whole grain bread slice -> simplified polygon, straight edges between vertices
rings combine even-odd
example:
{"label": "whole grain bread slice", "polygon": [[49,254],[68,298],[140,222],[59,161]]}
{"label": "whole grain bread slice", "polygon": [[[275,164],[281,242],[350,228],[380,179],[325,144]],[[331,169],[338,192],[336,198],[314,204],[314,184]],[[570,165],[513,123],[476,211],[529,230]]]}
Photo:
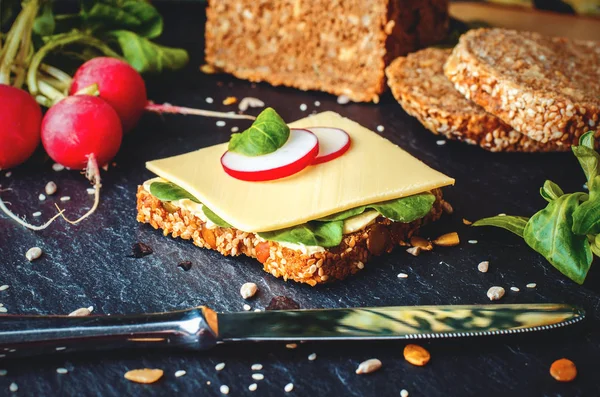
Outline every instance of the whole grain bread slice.
{"label": "whole grain bread slice", "polygon": [[510,126],[467,99],[457,91],[444,74],[443,66],[452,51],[448,49],[430,48],[395,59],[386,70],[388,83],[395,98],[407,113],[417,118],[424,126],[435,134],[440,134],[448,138],[480,146],[488,151],[525,152],[532,152],[569,150],[567,146],[553,143],[542,144],[516,131]]}
{"label": "whole grain bread slice", "polygon": [[568,145],[576,143],[581,135],[590,130],[596,131],[600,137],[600,42],[583,41],[546,37],[536,33],[499,29],[479,29],[467,32],[460,39],[444,67],[445,74],[463,95],[517,130],[535,140],[545,143],[551,141]]}
{"label": "whole grain bread slice", "polygon": [[245,232],[234,228],[210,227],[201,219],[185,209],[164,203],[139,186],[137,194],[137,220],[142,223],[147,223],[156,229],[162,229],[163,234],[192,240],[197,246],[215,250],[226,256],[245,255],[254,258],[261,262],[265,271],[276,277],[280,277],[287,281],[289,279],[314,286],[318,284],[341,280],[365,268],[365,264],[374,256],[389,252],[399,245],[407,245],[411,236],[417,232],[422,225],[439,219],[444,209],[448,207],[442,198],[441,191],[437,189],[431,192],[437,197],[428,216],[410,223],[392,222],[379,216],[374,223],[359,231],[345,235],[340,245],[320,252],[306,252],[288,248],[279,243],[262,239],[254,233]]}

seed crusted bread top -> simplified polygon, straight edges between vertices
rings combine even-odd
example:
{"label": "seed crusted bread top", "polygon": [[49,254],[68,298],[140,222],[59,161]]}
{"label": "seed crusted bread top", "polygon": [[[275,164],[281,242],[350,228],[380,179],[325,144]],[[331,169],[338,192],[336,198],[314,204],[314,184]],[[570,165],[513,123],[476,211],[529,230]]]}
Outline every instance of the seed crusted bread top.
{"label": "seed crusted bread top", "polygon": [[577,142],[580,135],[590,130],[600,133],[599,125],[600,103],[600,42],[583,41],[546,37],[536,33],[497,29],[479,29],[467,32],[460,39],[444,67],[445,74],[465,97],[471,100],[530,138],[543,142],[554,141],[569,145]]}
{"label": "seed crusted bread top", "polygon": [[429,48],[396,59],[386,70],[389,85],[394,96],[407,113],[417,118],[424,126],[435,134],[440,134],[449,138],[477,145],[491,151],[510,151],[533,152],[567,150],[568,146],[551,143],[543,144],[525,136],[461,95],[443,73],[443,66],[452,51],[447,49]]}

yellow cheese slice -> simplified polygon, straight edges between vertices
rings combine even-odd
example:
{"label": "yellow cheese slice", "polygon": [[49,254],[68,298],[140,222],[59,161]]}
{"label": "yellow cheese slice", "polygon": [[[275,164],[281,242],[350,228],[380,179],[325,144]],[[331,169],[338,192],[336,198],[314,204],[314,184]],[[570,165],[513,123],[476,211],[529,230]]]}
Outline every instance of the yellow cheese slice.
{"label": "yellow cheese slice", "polygon": [[227,143],[216,145],[181,155],[149,162],[145,165],[149,170],[187,190],[228,223],[240,230],[248,232],[270,231],[297,225],[344,210],[364,205],[416,194],[453,184],[453,179],[429,167],[386,139],[354,122],[333,112],[323,112],[294,122],[289,125],[296,128],[322,126],[342,128],[351,136],[351,147],[343,156],[329,162],[308,167],[299,173],[283,179],[265,182],[250,182],[238,180],[226,174],[221,166],[220,158],[227,149]]}

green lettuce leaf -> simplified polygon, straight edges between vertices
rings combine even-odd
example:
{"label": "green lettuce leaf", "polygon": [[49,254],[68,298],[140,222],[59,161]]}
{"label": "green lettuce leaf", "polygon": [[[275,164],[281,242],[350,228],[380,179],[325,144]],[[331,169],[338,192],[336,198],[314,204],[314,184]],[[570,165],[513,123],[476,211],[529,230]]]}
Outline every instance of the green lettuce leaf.
{"label": "green lettuce leaf", "polygon": [[550,202],[565,194],[564,193],[563,190],[555,183],[549,180],[546,180],[542,188],[540,188],[540,194],[546,201]]}
{"label": "green lettuce leaf", "polygon": [[400,198],[379,203],[366,205],[341,212],[318,219],[317,221],[337,221],[344,220],[362,213],[369,208],[377,211],[383,216],[391,220],[398,222],[408,223],[424,217],[430,212],[436,197],[430,193],[422,193],[416,195]]}
{"label": "green lettuce leaf", "polygon": [[253,123],[251,127],[241,133],[232,134],[228,147],[229,151],[236,152],[248,156],[258,156],[274,152],[286,143],[289,137],[290,129],[280,116],[276,112],[275,110],[269,107],[262,111]]}
{"label": "green lettuce leaf", "polygon": [[302,244],[308,246],[335,247],[341,243],[343,235],[343,221],[325,222],[318,222],[312,221],[304,224],[284,229],[274,231],[257,233],[259,236],[269,241],[286,242],[296,244]]}
{"label": "green lettuce leaf", "polygon": [[155,38],[161,35],[163,28],[163,19],[155,7],[148,2],[141,0],[96,0],[94,1],[87,1],[83,3],[81,15],[85,23],[90,29],[106,31],[113,30],[127,30],[136,33],[140,36],[147,38]]}
{"label": "green lettuce leaf", "polygon": [[188,199],[196,203],[200,203],[201,202],[190,193],[184,189],[170,182],[153,182],[150,186],[150,193],[155,197],[162,201],[174,201],[184,199]]}
{"label": "green lettuce leaf", "polygon": [[484,218],[474,222],[472,226],[492,226],[502,228],[507,230],[521,237],[525,236],[524,235],[524,230],[528,220],[528,218],[519,216],[496,216],[492,217]]}
{"label": "green lettuce leaf", "polygon": [[588,199],[584,201],[577,207],[573,213],[573,225],[572,230],[575,234],[582,235],[586,235],[591,234],[595,235],[600,233],[600,175],[594,178],[588,185],[589,191]]}
{"label": "green lettuce leaf", "polygon": [[220,227],[230,228],[232,226],[217,215],[214,212],[204,205],[203,204],[202,209],[202,210],[206,217],[215,224]]}

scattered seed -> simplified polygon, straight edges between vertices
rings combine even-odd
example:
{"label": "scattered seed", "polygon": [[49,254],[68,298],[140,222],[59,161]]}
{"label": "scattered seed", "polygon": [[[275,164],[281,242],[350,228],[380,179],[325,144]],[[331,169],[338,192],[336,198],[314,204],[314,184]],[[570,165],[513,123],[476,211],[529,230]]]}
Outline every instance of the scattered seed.
{"label": "scattered seed", "polygon": [[86,190],[89,195],[94,195],[96,191],[96,189],[92,187],[93,188],[87,188]]}
{"label": "scattered seed", "polygon": [[504,295],[505,291],[503,287],[496,286],[492,286],[487,292],[487,294],[488,298],[492,301],[501,299]]}
{"label": "scattered seed", "polygon": [[511,290],[515,292],[519,292],[521,290],[517,287],[514,287],[514,286],[510,288]]}
{"label": "scattered seed", "polygon": [[314,104],[315,107],[319,107],[321,105],[320,101],[315,101]]}
{"label": "scattered seed", "polygon": [[226,98],[222,101],[223,105],[231,105],[236,103],[237,102],[237,98],[233,96],[230,96]]}
{"label": "scattered seed", "polygon": [[286,392],[290,392],[294,389],[294,385],[291,383],[287,383],[289,384],[285,385],[284,390]]}
{"label": "scattered seed", "polygon": [[5,176],[8,178],[12,176],[12,172],[10,171],[9,171],[5,173]]}
{"label": "scattered seed", "polygon": [[496,216],[506,216],[506,213],[500,213]]}
{"label": "scattered seed", "polygon": [[52,168],[53,170],[58,172],[64,170],[65,168],[64,166],[58,163],[54,163],[52,166]]}
{"label": "scattered seed", "polygon": [[251,310],[251,306],[247,304],[245,304],[244,303],[243,308],[245,311],[249,311]]}
{"label": "scattered seed", "polygon": [[60,196],[60,201],[64,202],[69,201],[70,201],[71,197],[70,199],[70,196],[62,196],[61,198]]}
{"label": "scattered seed", "polygon": [[292,310],[299,309],[300,305],[292,299],[288,297],[284,296],[275,296],[270,302],[266,309],[267,310]]}
{"label": "scattered seed", "polygon": [[207,381],[206,383],[207,385],[211,385],[211,381]]}
{"label": "scattered seed", "polygon": [[410,242],[413,247],[417,247],[421,249],[422,250],[430,251],[434,248],[433,247],[432,243],[426,239],[422,237],[415,236],[411,236]]}
{"label": "scattered seed", "polygon": [[584,183],[583,186],[584,189],[588,190],[588,186],[587,183]]}
{"label": "scattered seed", "polygon": [[576,378],[577,374],[577,369],[574,363],[570,360],[565,358],[561,358],[553,362],[550,368],[550,373],[552,377],[558,381],[563,382],[568,382],[572,381]]}
{"label": "scattered seed", "polygon": [[259,371],[263,369],[263,365],[258,363],[251,365],[251,369],[254,371]]}
{"label": "scattered seed", "polygon": [[295,349],[297,348],[297,344],[295,343],[290,343],[285,345],[287,349]]}
{"label": "scattered seed", "polygon": [[316,360],[317,356],[317,354],[316,353],[312,353],[308,356],[308,360],[311,361],[312,361]]}
{"label": "scattered seed", "polygon": [[438,237],[438,238],[432,241],[436,245],[447,247],[455,246],[459,244],[460,240],[458,234],[455,232],[451,232]]}
{"label": "scattered seed", "polygon": [[219,127],[224,127],[226,124],[226,122],[222,120],[220,120],[216,122],[216,126]]}
{"label": "scattered seed", "polygon": [[228,394],[230,390],[228,386],[226,385],[221,385],[220,387],[220,391],[221,393],[226,395]]}
{"label": "scattered seed", "polygon": [[400,392],[400,396],[403,397],[408,397],[409,395],[408,391],[406,389],[402,389]]}
{"label": "scattered seed", "polygon": [[146,244],[139,242],[132,245],[132,256],[135,258],[141,258],[148,255],[152,254],[153,252],[152,248]]}
{"label": "scattered seed", "polygon": [[350,102],[350,98],[347,96],[345,95],[341,95],[337,97],[337,103],[341,105],[344,105],[349,103]]}
{"label": "scattered seed", "polygon": [[253,312],[259,312],[263,311],[259,308],[257,308],[253,310],[255,311]]}
{"label": "scattered seed", "polygon": [[254,380],[262,380],[264,379],[264,375],[260,373],[255,373],[251,375]]}
{"label": "scattered seed", "polygon": [[9,285],[3,285],[1,286],[0,287],[0,291],[4,291],[8,289],[9,287]]}
{"label": "scattered seed", "polygon": [[383,125],[378,125],[377,127],[377,131],[379,132],[383,132],[385,128]]}
{"label": "scattered seed", "polygon": [[215,370],[220,371],[224,369],[226,365],[224,362],[220,362],[222,363],[219,363],[215,366]]}
{"label": "scattered seed", "polygon": [[93,306],[89,306],[87,309],[91,312],[89,313],[93,312],[94,308]]}
{"label": "scattered seed", "polygon": [[7,370],[3,369],[0,369],[0,376],[4,376],[7,375]]}
{"label": "scattered seed", "polygon": [[299,107],[301,111],[306,111],[307,109],[307,105],[303,103],[304,104],[299,105],[301,106]]}
{"label": "scattered seed", "polygon": [[41,201],[42,201],[46,200],[46,196],[43,194],[39,194],[38,198],[40,202]]}
{"label": "scattered seed", "polygon": [[90,308],[80,308],[68,314],[68,316],[87,316],[91,314],[91,310],[88,309]]}
{"label": "scattered seed", "polygon": [[0,313],[7,313],[8,311],[6,307],[0,307]]}
{"label": "scattered seed", "polygon": [[253,383],[249,385],[248,388],[251,391],[256,391],[257,389],[257,384],[255,383]]}
{"label": "scattered seed", "polygon": [[185,376],[187,372],[184,370],[179,370],[177,371],[176,371],[174,375],[176,376],[174,377],[180,377]]}
{"label": "scattered seed", "polygon": [[266,106],[264,102],[257,98],[251,97],[244,97],[240,102],[238,106],[238,108],[241,112],[246,111],[249,107],[251,108],[262,107]]}
{"label": "scattered seed", "polygon": [[214,101],[212,97],[208,97],[204,100],[206,100],[206,103],[212,104]]}
{"label": "scattered seed", "polygon": [[235,126],[231,128],[231,132],[234,133],[238,132],[239,131],[239,127]]}
{"label": "scattered seed", "polygon": [[181,261],[177,266],[183,270],[185,271],[189,271],[190,270],[192,266],[192,262],[190,261]]}
{"label": "scattered seed", "polygon": [[51,181],[47,183],[45,187],[45,191],[46,195],[53,195],[57,190],[57,186],[55,182]]}
{"label": "scattered seed", "polygon": [[57,351],[61,351],[66,350],[66,347],[56,347],[55,351],[56,350]]}
{"label": "scattered seed", "polygon": [[377,359],[373,358],[362,362],[359,365],[355,372],[357,373],[355,374],[366,374],[374,372],[380,369],[382,365],[381,361]]}
{"label": "scattered seed", "polygon": [[42,253],[42,252],[41,248],[37,247],[32,247],[27,251],[25,255],[26,257],[30,262],[37,259],[41,257]]}
{"label": "scattered seed", "polygon": [[257,292],[258,288],[256,284],[251,282],[247,282],[242,285],[240,289],[240,293],[243,299],[248,299],[254,296]]}
{"label": "scattered seed", "polygon": [[535,283],[529,283],[525,286],[528,288],[536,288],[537,284]]}
{"label": "scattered seed", "polygon": [[438,146],[442,146],[446,144],[446,140],[437,140],[436,143]]}
{"label": "scattered seed", "polygon": [[468,243],[471,244],[476,244],[479,242],[476,240],[468,240]]}
{"label": "scattered seed", "polygon": [[489,261],[483,261],[479,263],[477,267],[479,271],[483,273],[487,273],[489,269]]}
{"label": "scattered seed", "polygon": [[468,225],[472,225],[473,222],[470,221],[464,218],[462,220],[463,224]]}
{"label": "scattered seed", "polygon": [[15,392],[18,391],[19,388],[17,384],[13,382],[13,383],[10,384],[9,389],[11,392]]}
{"label": "scattered seed", "polygon": [[419,247],[411,247],[407,249],[406,252],[414,256],[419,256],[421,252],[421,248]]}
{"label": "scattered seed", "polygon": [[65,368],[57,368],[56,371],[58,374],[67,374],[68,372],[69,371]]}
{"label": "scattered seed", "polygon": [[404,279],[408,278],[408,274],[404,273],[400,273],[396,276],[399,278],[403,278]]}
{"label": "scattered seed", "polygon": [[35,212],[31,215],[34,217],[38,217],[42,215],[43,214],[39,211]]}
{"label": "scattered seed", "polygon": [[143,369],[137,369],[128,371],[124,375],[125,379],[129,380],[133,382],[145,384],[150,384],[155,382],[159,380],[163,376],[164,372],[162,369],[153,369],[145,368]]}
{"label": "scattered seed", "polygon": [[403,353],[405,360],[412,364],[416,366],[424,366],[429,362],[431,357],[429,352],[424,348],[418,345],[414,344],[408,344],[404,349]]}

